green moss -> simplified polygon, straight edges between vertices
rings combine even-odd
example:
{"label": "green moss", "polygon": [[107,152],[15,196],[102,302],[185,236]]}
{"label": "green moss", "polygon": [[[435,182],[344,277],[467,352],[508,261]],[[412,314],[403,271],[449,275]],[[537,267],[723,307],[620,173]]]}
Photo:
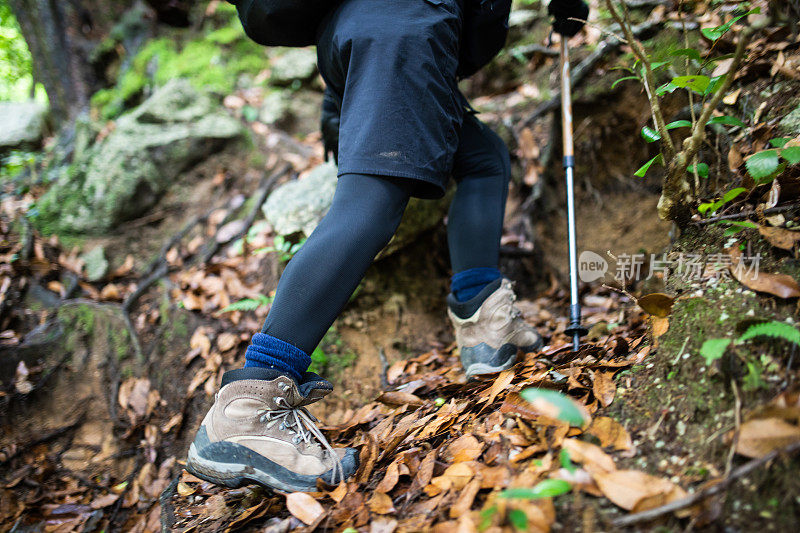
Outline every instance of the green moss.
{"label": "green moss", "polygon": [[151,40],[142,47],[131,62],[131,67],[120,76],[115,86],[98,91],[91,99],[92,105],[104,119],[113,119],[138,102],[145,88],[151,85],[159,86],[174,78],[186,78],[198,89],[209,90],[224,94],[231,92],[242,74],[256,74],[266,66],[266,49],[247,39],[234,13],[226,10],[220,18],[226,21],[221,27],[209,29],[208,35],[193,36],[186,30],[177,30],[171,35]]}
{"label": "green moss", "polygon": [[58,319],[69,325],[71,329],[85,335],[91,335],[95,327],[95,310],[88,305],[84,304],[75,304],[77,305],[62,306],[58,312]]}

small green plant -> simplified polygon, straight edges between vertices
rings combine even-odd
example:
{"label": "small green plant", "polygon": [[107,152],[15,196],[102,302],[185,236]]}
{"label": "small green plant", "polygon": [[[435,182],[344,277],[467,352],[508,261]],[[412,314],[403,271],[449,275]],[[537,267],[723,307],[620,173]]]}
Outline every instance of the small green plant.
{"label": "small green plant", "polygon": [[303,238],[298,243],[293,243],[285,238],[284,236],[279,235],[274,238],[273,245],[255,250],[253,253],[257,254],[262,253],[270,253],[274,252],[279,254],[279,260],[282,262],[288,262],[300,249],[307,239]]}
{"label": "small green plant", "polygon": [[[635,59],[633,66],[625,68],[631,74],[617,81],[638,80],[644,87],[652,113],[652,124],[644,127],[640,133],[647,142],[659,142],[660,152],[636,171],[635,176],[643,177],[654,164],[664,164],[666,169],[658,211],[660,217],[685,226],[692,217],[691,207],[700,194],[701,181],[709,177],[710,170],[708,165],[699,161],[699,151],[706,139],[706,128],[712,124],[742,128],[746,126],[740,119],[730,116],[713,116],[728,91],[745,56],[746,46],[753,29],[746,24],[741,24],[734,54],[715,53],[720,39],[747,15],[759,13],[758,9],[740,11],[723,24],[699,30],[703,37],[713,43],[706,54],[689,46],[689,37],[684,24],[684,47],[670,51],[667,56],[657,58],[635,37],[627,4],[605,0],[604,4],[612,17],[620,26]],[[666,121],[661,106],[661,99],[668,94],[682,89],[687,95],[691,120]],[[738,191],[725,199],[703,204],[703,213],[712,213],[742,192]],[[669,131],[688,127],[688,132],[674,142]],[[680,73],[671,76],[666,83],[658,85],[655,78],[671,71]],[[722,75],[713,75],[723,60],[729,64]]]}
{"label": "small green plant", "polygon": [[233,303],[220,310],[219,313],[224,313],[238,311],[254,311],[260,307],[269,305],[273,302],[274,297],[264,295],[260,295],[256,298],[246,298]]}
{"label": "small green plant", "polygon": [[769,321],[750,326],[738,339],[720,338],[707,339],[703,344],[700,350],[700,354],[706,361],[707,365],[712,364],[715,360],[720,359],[731,344],[739,345],[747,341],[757,337],[768,337],[777,339],[781,339],[800,346],[800,331],[795,327],[784,322],[774,321]]}

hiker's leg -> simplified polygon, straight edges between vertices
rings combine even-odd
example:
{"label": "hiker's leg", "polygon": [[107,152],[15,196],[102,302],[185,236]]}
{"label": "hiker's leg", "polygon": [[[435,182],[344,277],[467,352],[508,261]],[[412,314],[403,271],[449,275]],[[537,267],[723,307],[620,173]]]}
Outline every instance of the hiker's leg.
{"label": "hiker's leg", "polygon": [[459,148],[456,153],[453,175],[457,183],[457,190],[449,210],[447,230],[451,264],[453,272],[452,291],[458,301],[464,301],[472,298],[491,282],[501,277],[499,269],[499,253],[510,173],[510,163],[508,151],[503,141],[488,127],[472,115],[465,115],[461,131]]}
{"label": "hiker's leg", "polygon": [[[330,210],[287,266],[279,281],[274,301],[262,330],[267,339],[257,335],[247,353],[247,366],[276,366],[289,364],[296,373],[302,374],[310,362],[308,356],[315,348],[343,308],[376,255],[388,242],[397,228],[409,198],[409,182],[375,176],[356,174],[347,174],[340,177]],[[272,344],[284,350],[259,349],[259,344]]]}

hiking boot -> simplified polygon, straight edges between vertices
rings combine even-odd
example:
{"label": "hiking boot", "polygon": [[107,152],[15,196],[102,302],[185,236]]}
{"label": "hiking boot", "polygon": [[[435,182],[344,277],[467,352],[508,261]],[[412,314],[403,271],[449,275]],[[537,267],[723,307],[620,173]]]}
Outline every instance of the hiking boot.
{"label": "hiking boot", "polygon": [[318,478],[333,486],[353,475],[358,467],[358,451],[354,448],[332,448],[305,407],[327,395],[333,388],[330,382],[313,373],[306,373],[303,383],[299,384],[288,375],[272,369],[250,367],[225,372],[214,403],[202,422],[188,453],[185,469],[197,477],[217,484],[235,488],[253,482],[276,490],[288,492],[316,490]]}
{"label": "hiking boot", "polygon": [[495,373],[511,367],[516,361],[518,350],[528,352],[538,350],[542,345],[542,339],[535,329],[523,320],[520,312],[514,305],[516,298],[511,283],[508,279],[502,278],[491,283],[472,299],[465,302],[458,302],[451,293],[448,297],[448,314],[454,326],[462,364],[468,379],[476,375]]}

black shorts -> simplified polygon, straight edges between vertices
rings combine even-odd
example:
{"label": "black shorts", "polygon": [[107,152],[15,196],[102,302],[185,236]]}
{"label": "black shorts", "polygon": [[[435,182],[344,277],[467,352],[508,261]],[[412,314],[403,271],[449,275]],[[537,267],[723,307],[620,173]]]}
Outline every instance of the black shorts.
{"label": "black shorts", "polygon": [[340,110],[339,175],[357,173],[408,178],[419,181],[413,196],[434,198],[443,196],[452,168],[466,101],[457,86],[458,49],[462,22],[459,0],[345,0],[322,22],[318,40],[318,67],[325,81],[337,97]]}

